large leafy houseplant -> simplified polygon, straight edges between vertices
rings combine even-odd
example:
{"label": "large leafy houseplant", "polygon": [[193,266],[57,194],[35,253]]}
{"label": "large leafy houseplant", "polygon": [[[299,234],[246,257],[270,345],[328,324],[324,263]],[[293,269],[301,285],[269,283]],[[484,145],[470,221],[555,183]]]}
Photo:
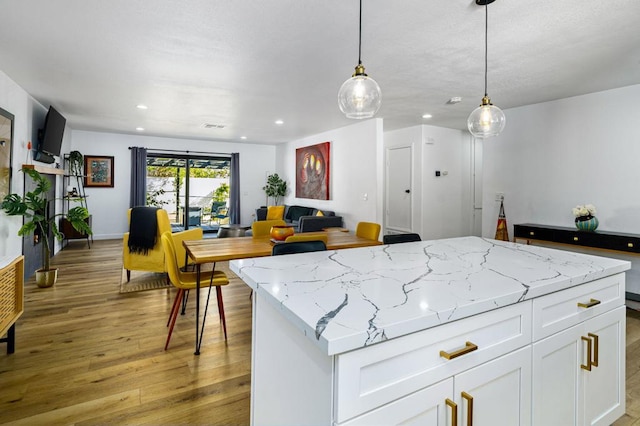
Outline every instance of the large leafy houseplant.
{"label": "large leafy houseplant", "polygon": [[47,217],[49,206],[55,199],[48,199],[48,192],[51,186],[50,181],[35,170],[26,168],[21,170],[35,182],[35,189],[26,193],[24,198],[15,193],[5,196],[0,207],[8,216],[24,216],[24,223],[18,231],[19,236],[30,235],[37,230],[42,237],[42,252],[43,264],[41,270],[46,272],[52,270],[50,266],[51,249],[50,232],[57,240],[62,240],[63,236],[59,231],[56,222],[56,218],[64,216],[77,231],[88,235],[93,233],[86,220],[89,216],[88,209],[80,206],[71,208],[66,214],[55,214]]}
{"label": "large leafy houseplant", "polygon": [[267,196],[267,201],[269,196],[274,198],[274,204],[278,205],[279,198],[286,195],[287,185],[286,181],[280,178],[277,173],[268,175],[266,184],[263,188]]}

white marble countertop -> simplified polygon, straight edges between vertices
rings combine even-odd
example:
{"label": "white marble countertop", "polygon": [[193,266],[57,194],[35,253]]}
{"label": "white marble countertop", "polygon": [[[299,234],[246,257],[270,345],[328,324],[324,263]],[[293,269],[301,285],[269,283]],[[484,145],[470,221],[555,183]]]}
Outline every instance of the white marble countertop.
{"label": "white marble countertop", "polygon": [[540,247],[473,237],[458,238],[340,250],[238,260],[230,261],[230,268],[238,275],[263,299],[269,302],[316,343],[328,355],[341,353],[529,299],[625,271],[630,268],[630,262],[614,259]]}

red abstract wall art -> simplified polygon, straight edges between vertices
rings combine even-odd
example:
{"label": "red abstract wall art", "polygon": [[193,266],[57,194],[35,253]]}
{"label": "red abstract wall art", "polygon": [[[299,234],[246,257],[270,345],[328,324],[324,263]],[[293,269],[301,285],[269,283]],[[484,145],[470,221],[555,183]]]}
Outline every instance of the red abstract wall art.
{"label": "red abstract wall art", "polygon": [[296,149],[296,197],[325,200],[329,200],[330,154],[330,141],[318,144]]}

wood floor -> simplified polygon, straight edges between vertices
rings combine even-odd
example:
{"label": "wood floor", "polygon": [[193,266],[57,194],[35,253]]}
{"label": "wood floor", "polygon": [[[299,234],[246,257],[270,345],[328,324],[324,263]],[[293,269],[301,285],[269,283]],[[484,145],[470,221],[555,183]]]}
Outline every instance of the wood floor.
{"label": "wood floor", "polygon": [[[6,356],[6,344],[0,345],[0,423],[33,425],[40,424],[186,424],[249,425],[251,333],[251,315],[250,290],[237,277],[223,289],[228,336],[227,344],[218,319],[214,290],[200,356],[194,356],[195,322],[195,300],[192,295],[186,315],[178,318],[168,351],[163,350],[167,332],[166,324],[175,290],[153,290],[119,295],[122,242],[118,241],[96,241],[89,251],[81,241],[75,241],[52,259],[60,269],[58,283],[51,289],[38,289],[32,281],[25,282],[25,312],[16,326],[16,353]],[[204,303],[207,294],[203,289],[200,300]]]}
{"label": "wood floor", "polygon": [[[121,270],[121,241],[96,241],[89,251],[81,241],[76,241],[52,259],[60,269],[58,282],[52,289],[38,289],[32,281],[25,283],[25,311],[17,326],[16,353],[6,356],[6,345],[0,345],[0,424],[48,425],[119,424],[180,424],[245,425],[249,423],[251,332],[251,308],[248,288],[236,278],[223,291],[229,340],[225,343],[214,302],[209,314],[201,355],[194,356],[194,300],[190,300],[186,316],[178,318],[169,350],[163,350],[167,330],[165,326],[175,291],[155,290],[125,294],[118,293]],[[627,310],[627,414],[616,422],[615,426],[640,425],[640,313]],[[202,303],[207,293],[203,290],[201,297]]]}

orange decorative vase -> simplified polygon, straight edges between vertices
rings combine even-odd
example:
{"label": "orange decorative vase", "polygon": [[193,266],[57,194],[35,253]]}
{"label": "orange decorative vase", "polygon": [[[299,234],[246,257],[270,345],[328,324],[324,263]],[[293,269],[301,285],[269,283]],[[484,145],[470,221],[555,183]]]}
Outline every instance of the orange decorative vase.
{"label": "orange decorative vase", "polygon": [[294,234],[294,230],[293,226],[284,225],[286,226],[275,226],[271,227],[270,234],[273,239],[279,241],[284,241],[288,237]]}

